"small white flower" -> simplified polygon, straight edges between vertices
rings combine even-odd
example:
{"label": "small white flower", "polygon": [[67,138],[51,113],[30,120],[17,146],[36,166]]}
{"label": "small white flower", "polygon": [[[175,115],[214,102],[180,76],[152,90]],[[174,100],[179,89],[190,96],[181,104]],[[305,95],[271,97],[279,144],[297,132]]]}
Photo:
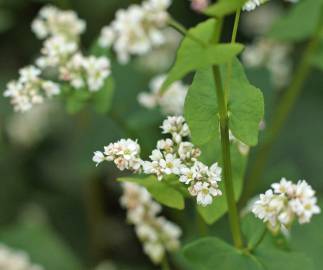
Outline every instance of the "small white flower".
{"label": "small white flower", "polygon": [[205,9],[207,8],[210,3],[210,1],[208,0],[190,0],[191,2],[191,6],[192,10],[193,10],[200,13],[201,12]]}
{"label": "small white flower", "polygon": [[97,166],[102,162],[106,159],[105,158],[104,154],[100,151],[96,151],[95,150],[94,155],[92,159],[95,163],[96,161],[96,166]]}
{"label": "small white flower", "polygon": [[244,5],[242,9],[244,11],[251,11],[255,9],[255,8],[268,1],[269,0],[251,0],[247,1]]}
{"label": "small white flower", "polygon": [[159,162],[162,172],[166,174],[167,175],[174,174],[178,175],[180,172],[181,167],[181,163],[180,159],[176,158],[176,156],[172,154],[167,154],[165,157],[165,159],[161,159]]}

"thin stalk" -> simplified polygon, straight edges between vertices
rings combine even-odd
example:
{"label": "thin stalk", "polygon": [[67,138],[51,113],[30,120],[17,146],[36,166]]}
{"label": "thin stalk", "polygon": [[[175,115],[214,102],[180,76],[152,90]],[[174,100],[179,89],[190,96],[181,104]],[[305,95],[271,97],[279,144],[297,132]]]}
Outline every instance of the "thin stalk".
{"label": "thin stalk", "polygon": [[265,237],[267,233],[267,228],[264,228],[264,230],[257,242],[253,245],[248,248],[248,251],[251,252],[253,251],[261,244]]}
{"label": "thin stalk", "polygon": [[243,248],[243,243],[240,228],[239,218],[238,213],[237,206],[235,200],[233,183],[232,178],[232,172],[230,151],[229,132],[229,127],[227,106],[225,102],[224,91],[221,78],[220,70],[218,66],[213,66],[213,75],[216,87],[217,96],[218,100],[219,113],[220,123],[221,139],[222,155],[222,162],[224,179],[224,183],[227,202],[228,207],[229,219],[231,230],[232,235],[235,247],[239,248]]}
{"label": "thin stalk", "polygon": [[247,180],[240,204],[244,205],[248,199],[254,192],[258,182],[261,180],[272,148],[291,111],[295,105],[311,70],[311,60],[319,43],[321,30],[319,30],[307,44],[307,45],[295,72],[291,83],[280,100],[273,114],[272,121],[267,129],[267,134],[262,145],[260,146],[254,163],[251,171],[247,179]]}
{"label": "thin stalk", "polygon": [[181,24],[174,19],[173,18],[169,18],[168,21],[168,25],[176,30],[183,35],[188,37],[199,44],[203,47],[205,47],[208,45],[205,42],[191,33]]}
{"label": "thin stalk", "polygon": [[166,253],[161,264],[161,269],[164,270],[171,270],[168,260]]}

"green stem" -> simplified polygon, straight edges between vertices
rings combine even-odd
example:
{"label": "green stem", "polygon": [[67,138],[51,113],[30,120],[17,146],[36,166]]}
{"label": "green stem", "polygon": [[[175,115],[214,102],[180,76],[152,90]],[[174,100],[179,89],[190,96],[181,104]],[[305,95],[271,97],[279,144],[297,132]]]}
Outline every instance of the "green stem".
{"label": "green stem", "polygon": [[238,214],[237,207],[235,200],[233,183],[232,178],[232,172],[230,151],[229,132],[229,126],[227,106],[225,102],[224,90],[222,84],[220,70],[219,66],[213,66],[213,75],[216,87],[217,96],[218,100],[219,113],[220,127],[221,136],[222,156],[222,161],[224,180],[225,191],[227,202],[229,215],[229,219],[234,245],[238,248],[243,248],[243,243],[240,228],[239,218]]}
{"label": "green stem", "polygon": [[240,204],[244,205],[248,199],[254,192],[258,182],[260,181],[263,176],[264,171],[274,143],[275,142],[291,111],[295,105],[311,70],[311,60],[319,44],[321,31],[320,28],[308,43],[296,70],[293,76],[293,79],[290,85],[280,100],[275,111],[274,111],[271,122],[267,129],[268,130],[263,143],[259,148],[256,158],[251,171],[247,179],[247,180]]}
{"label": "green stem", "polygon": [[169,18],[168,21],[168,25],[175,29],[176,30],[183,35],[188,37],[201,45],[201,46],[206,47],[207,45],[204,41],[200,39],[191,33],[181,24],[174,19],[173,18]]}
{"label": "green stem", "polygon": [[169,270],[171,269],[168,261],[167,254],[165,254],[163,260],[161,264],[161,269],[164,270]]}
{"label": "green stem", "polygon": [[263,232],[258,240],[255,244],[250,246],[248,249],[248,251],[252,252],[253,251],[261,244],[265,237],[267,233],[267,228],[265,227]]}

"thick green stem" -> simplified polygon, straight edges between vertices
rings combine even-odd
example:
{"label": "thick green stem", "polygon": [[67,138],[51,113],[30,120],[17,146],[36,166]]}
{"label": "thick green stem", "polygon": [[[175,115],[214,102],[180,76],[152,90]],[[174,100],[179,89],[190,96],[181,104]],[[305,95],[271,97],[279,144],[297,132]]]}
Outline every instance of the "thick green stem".
{"label": "thick green stem", "polygon": [[317,31],[313,38],[309,41],[304,52],[296,70],[293,76],[293,80],[288,88],[285,92],[272,116],[272,120],[267,129],[267,134],[262,145],[260,146],[254,163],[251,171],[247,179],[247,183],[244,190],[240,204],[244,205],[248,199],[254,192],[258,182],[261,180],[274,143],[276,140],[290,113],[298,99],[305,82],[311,70],[311,60],[319,43],[321,31]]}
{"label": "thick green stem", "polygon": [[238,248],[243,248],[243,243],[240,228],[239,218],[238,214],[237,207],[235,200],[234,190],[232,178],[232,172],[230,151],[229,132],[229,126],[227,106],[225,102],[224,90],[222,84],[220,70],[219,66],[213,66],[213,75],[216,87],[217,96],[218,100],[219,113],[220,127],[221,136],[222,156],[222,161],[224,181],[225,191],[227,202],[228,207],[229,219],[234,245]]}

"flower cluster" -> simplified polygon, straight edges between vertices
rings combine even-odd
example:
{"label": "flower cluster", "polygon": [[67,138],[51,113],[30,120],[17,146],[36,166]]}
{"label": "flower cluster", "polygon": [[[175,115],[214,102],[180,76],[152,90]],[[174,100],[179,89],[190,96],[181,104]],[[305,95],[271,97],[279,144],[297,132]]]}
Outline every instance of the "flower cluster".
{"label": "flower cluster", "polygon": [[43,267],[40,266],[35,264],[31,264],[29,256],[25,253],[20,251],[14,251],[2,244],[0,244],[0,270],[43,270]]}
{"label": "flower cluster", "polygon": [[20,76],[18,80],[9,82],[7,85],[7,88],[4,93],[4,96],[11,98],[11,102],[13,106],[16,111],[24,112],[32,108],[33,105],[42,103],[45,97],[51,97],[60,94],[60,89],[59,85],[51,81],[40,79],[41,72],[42,71],[34,66],[29,66],[19,70]]}
{"label": "flower cluster", "polygon": [[165,255],[166,251],[174,251],[178,249],[180,245],[179,238],[182,233],[181,229],[175,224],[169,221],[164,216],[158,216],[162,210],[161,205],[154,201],[152,199],[149,193],[145,188],[133,183],[123,183],[123,195],[120,200],[121,205],[127,210],[127,217],[129,222],[135,226],[135,230],[138,237],[143,243],[144,252],[148,255],[153,262],[157,264],[161,263]]}
{"label": "flower cluster", "polygon": [[31,65],[20,70],[18,80],[9,82],[3,95],[10,98],[15,110],[22,112],[29,110],[36,104],[42,103],[45,97],[49,97],[60,94],[60,89],[57,83],[40,78],[44,70],[50,69],[60,76],[54,80],[60,80],[69,82],[75,88],[87,87],[91,91],[97,91],[101,89],[104,84],[105,80],[110,74],[110,61],[105,57],[83,56],[79,47],[80,34],[84,32],[86,26],[84,21],[79,19],[74,11],[66,11],[60,10],[52,6],[46,6],[39,11],[39,16],[32,22],[32,29],[38,38],[44,39],[41,55],[36,61],[36,67]]}
{"label": "flower cluster", "polygon": [[289,83],[292,70],[292,62],[289,57],[291,50],[290,45],[279,43],[264,38],[256,41],[254,44],[247,46],[242,55],[242,60],[244,64],[248,67],[266,67],[269,71],[271,75],[272,81],[276,87],[281,88],[285,86]]}
{"label": "flower cluster", "polygon": [[131,55],[143,55],[150,51],[151,49],[164,43],[165,39],[162,30],[166,26],[168,17],[167,8],[171,5],[171,0],[146,0],[140,5],[133,4],[126,9],[122,9],[117,12],[115,20],[110,25],[103,28],[99,40],[99,44],[104,48],[112,46],[116,53],[119,61],[122,63],[127,63]]}
{"label": "flower cluster", "polygon": [[120,170],[128,169],[134,172],[142,172],[146,174],[154,174],[160,182],[166,175],[176,175],[183,184],[188,185],[188,192],[197,199],[197,203],[203,206],[207,206],[213,202],[213,198],[222,195],[217,182],[221,181],[221,168],[216,163],[209,167],[197,160],[202,152],[186,139],[190,134],[189,127],[182,116],[169,116],[163,123],[161,127],[162,133],[171,135],[171,138],[159,140],[156,147],[152,152],[147,161],[140,158],[140,147],[137,142],[129,139],[123,139],[115,143],[110,144],[104,148],[104,152],[96,151],[92,160],[98,164],[105,160],[109,161],[113,161]]}
{"label": "flower cluster", "polygon": [[185,98],[188,90],[188,86],[183,84],[181,81],[174,82],[167,90],[164,94],[161,94],[160,91],[162,85],[166,78],[166,75],[161,75],[152,79],[149,85],[150,93],[143,92],[138,95],[138,100],[141,105],[145,107],[150,109],[159,106],[165,115],[181,115],[183,114]]}
{"label": "flower cluster", "polygon": [[280,229],[284,231],[289,229],[296,218],[300,224],[309,223],[313,215],[320,213],[320,209],[317,203],[317,199],[315,196],[315,192],[309,184],[304,180],[300,180],[296,185],[282,177],[281,182],[272,184],[272,189],[269,189],[265,194],[261,194],[259,199],[254,204],[252,210],[255,216],[267,223],[269,229],[274,232],[278,232]]}

